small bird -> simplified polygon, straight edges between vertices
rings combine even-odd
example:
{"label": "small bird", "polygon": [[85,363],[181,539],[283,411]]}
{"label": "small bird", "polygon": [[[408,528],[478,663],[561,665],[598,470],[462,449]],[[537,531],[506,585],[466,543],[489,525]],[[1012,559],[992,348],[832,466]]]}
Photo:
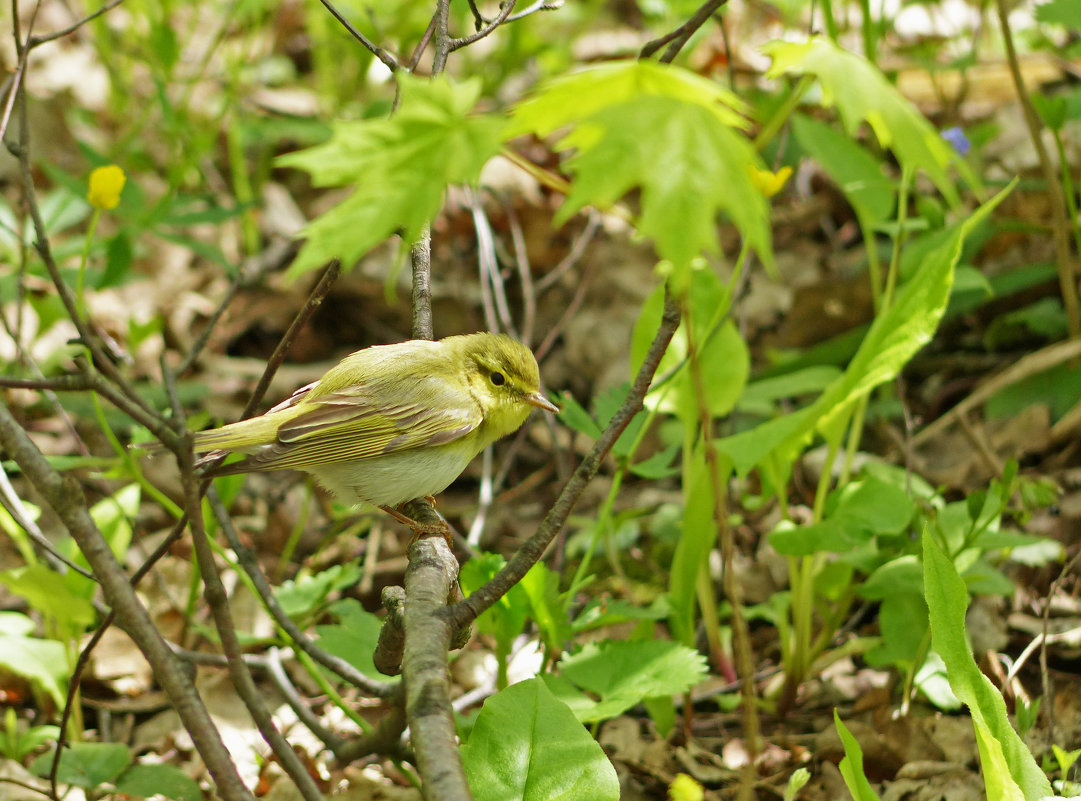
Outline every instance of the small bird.
{"label": "small bird", "polygon": [[[438,341],[418,340],[369,347],[350,354],[317,381],[296,391],[290,398],[260,416],[194,434],[195,451],[209,453],[199,461],[204,476],[215,476],[293,468],[312,474],[320,484],[346,503],[366,502],[379,507],[416,529],[424,529],[394,509],[409,500],[437,495],[450,485],[483,448],[518,429],[534,407],[558,413],[559,409],[541,392],[537,360],[526,346],[505,335],[482,332],[448,337]],[[219,458],[230,453],[246,454],[243,460],[221,465]]]}

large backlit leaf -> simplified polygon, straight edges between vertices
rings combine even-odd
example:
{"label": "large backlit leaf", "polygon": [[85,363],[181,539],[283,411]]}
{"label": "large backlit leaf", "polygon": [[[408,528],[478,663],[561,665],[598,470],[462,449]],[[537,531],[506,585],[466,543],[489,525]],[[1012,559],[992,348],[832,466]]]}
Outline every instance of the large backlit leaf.
{"label": "large backlit leaf", "polygon": [[980,187],[978,178],[919,111],[887,80],[880,70],[858,54],[841,48],[827,38],[817,37],[801,43],[773,42],[763,48],[774,61],[768,74],[772,77],[788,74],[815,75],[821,88],[823,103],[826,107],[836,106],[847,134],[854,136],[863,121],[868,123],[882,146],[893,151],[902,165],[925,173],[953,206],[959,204],[959,197],[946,171],[952,165],[974,189]]}
{"label": "large backlit leaf", "polygon": [[573,177],[571,191],[557,218],[562,221],[586,205],[608,207],[633,190],[641,190],[638,229],[654,241],[659,255],[682,268],[702,252],[718,253],[717,216],[722,212],[729,217],[763,260],[772,263],[767,201],[751,182],[749,167],[764,167],[741,129],[747,123],[738,113],[744,107],[721,87],[673,66],[628,61],[594,68],[551,83],[515,110],[508,135],[531,132],[543,136],[561,128],[571,128],[556,147],[574,152],[564,166]]}
{"label": "large backlit leaf", "polygon": [[458,84],[442,79],[426,81],[399,75],[403,99],[398,112],[386,119],[337,122],[329,142],[279,158],[279,163],[309,171],[316,186],[353,186],[354,192],[341,203],[308,224],[304,232],[307,240],[289,274],[296,275],[339,257],[347,267],[392,234],[400,232],[408,242],[418,237],[424,226],[438,213],[447,185],[476,182],[483,164],[498,151],[503,119],[469,114],[480,93],[480,79]]}

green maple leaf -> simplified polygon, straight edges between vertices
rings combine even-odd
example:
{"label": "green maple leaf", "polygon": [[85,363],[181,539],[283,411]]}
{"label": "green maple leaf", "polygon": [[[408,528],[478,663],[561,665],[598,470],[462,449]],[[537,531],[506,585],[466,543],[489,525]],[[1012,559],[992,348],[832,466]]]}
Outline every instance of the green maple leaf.
{"label": "green maple leaf", "polygon": [[402,102],[398,111],[387,119],[336,122],[329,142],[279,158],[278,163],[307,170],[316,186],[354,186],[354,192],[337,206],[310,222],[303,232],[308,239],[289,273],[295,276],[338,257],[347,267],[392,234],[400,232],[407,242],[419,237],[425,225],[439,212],[447,185],[477,182],[482,166],[498,151],[503,119],[469,114],[482,89],[480,79],[457,84],[442,78],[428,81],[401,75]]}
{"label": "green maple leaf", "polygon": [[743,102],[718,85],[679,68],[646,62],[606,64],[550,83],[515,110],[507,137],[529,132],[542,136],[570,127],[556,148],[573,151],[565,166],[573,177],[572,188],[556,219],[560,223],[586,205],[609,206],[634,189],[642,191],[638,230],[653,240],[660,256],[683,268],[703,252],[719,252],[717,215],[725,212],[765,263],[772,264],[768,203],[750,180],[750,167],[762,168],[760,160],[741,130],[747,126]]}

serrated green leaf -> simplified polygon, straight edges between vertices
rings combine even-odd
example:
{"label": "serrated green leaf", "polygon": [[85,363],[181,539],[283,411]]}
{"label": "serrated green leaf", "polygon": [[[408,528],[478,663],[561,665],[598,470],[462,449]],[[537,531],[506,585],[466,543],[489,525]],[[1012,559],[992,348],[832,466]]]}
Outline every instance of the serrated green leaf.
{"label": "serrated green leaf", "polygon": [[1074,0],[1050,0],[1052,1],[1037,5],[1035,9],[1036,20],[1041,23],[1048,24],[1059,24],[1081,31],[1081,5]]}
{"label": "serrated green leaf", "polygon": [[[502,654],[509,654],[511,643],[522,631],[530,610],[530,600],[524,589],[517,583],[494,604],[478,617],[476,624],[479,631],[493,635]],[[477,590],[494,577],[505,565],[505,560],[501,555],[493,553],[485,553],[472,558],[462,566],[459,577],[463,591],[467,596]]]}
{"label": "serrated green leaf", "polygon": [[510,138],[529,133],[544,137],[561,128],[577,124],[608,107],[636,102],[644,97],[663,97],[701,106],[716,114],[724,125],[736,128],[748,128],[747,105],[740,97],[714,82],[682,68],[641,60],[627,60],[598,65],[554,79],[542,85],[539,91],[515,107],[506,136]]}
{"label": "serrated green leaf", "polygon": [[475,182],[485,162],[498,152],[504,120],[493,116],[469,115],[482,87],[479,79],[455,84],[442,77],[429,81],[400,75],[402,103],[395,115],[385,119],[338,122],[329,142],[278,158],[278,163],[309,171],[316,186],[355,186],[352,196],[311,222],[304,230],[307,241],[288,274],[295,276],[337,257],[348,267],[376,245],[398,231],[408,241],[418,238],[424,226],[438,213],[447,185]]}
{"label": "serrated green leaf", "polygon": [[560,422],[577,431],[590,437],[595,440],[601,436],[602,431],[586,409],[568,392],[560,394],[559,401],[560,411],[558,415]]}
{"label": "serrated green leaf", "polygon": [[634,189],[642,190],[638,231],[654,240],[659,255],[684,270],[701,252],[718,253],[717,213],[726,213],[765,263],[772,264],[768,203],[751,181],[750,168],[764,166],[741,130],[746,127],[743,103],[716,84],[677,67],[638,61],[598,66],[554,81],[514,110],[508,137],[530,132],[544,136],[564,127],[572,128],[556,146],[574,152],[565,167],[574,177],[570,192],[556,219],[561,222],[588,204],[606,208]]}
{"label": "serrated green leaf", "polygon": [[617,774],[601,748],[577,720],[568,707],[557,699],[540,679],[531,679],[511,686],[486,700],[466,743],[461,748],[462,761],[471,790],[476,801],[576,801],[581,798],[596,801],[617,801],[620,795]]}
{"label": "serrated green leaf", "polygon": [[641,210],[637,225],[639,232],[653,240],[659,255],[683,269],[702,253],[719,253],[717,213],[725,212],[764,261],[772,261],[768,203],[752,183],[747,167],[762,165],[746,137],[721,123],[711,109],[667,97],[648,96],[620,105],[606,107],[583,121],[557,144],[559,148],[575,150],[565,167],[574,177],[571,189],[555,220],[558,224],[589,204],[607,208],[633,189],[641,190]]}
{"label": "serrated green leaf", "polygon": [[836,105],[846,132],[853,137],[864,120],[868,123],[882,146],[893,151],[902,165],[925,173],[951,205],[959,205],[959,197],[946,171],[952,165],[972,188],[980,189],[980,182],[976,175],[911,103],[902,96],[877,68],[860,55],[843,49],[826,37],[815,37],[803,43],[773,42],[762,48],[774,61],[767,75],[774,78],[787,74],[808,74],[816,77],[822,90],[823,104],[828,107]]}
{"label": "serrated green leaf", "polygon": [[283,611],[293,619],[308,615],[325,603],[331,594],[354,584],[360,580],[363,569],[357,560],[344,564],[336,565],[312,575],[302,575],[295,579],[283,582],[274,592],[276,598]]}
{"label": "serrated green leaf", "polygon": [[579,687],[600,696],[600,701],[585,720],[589,722],[613,717],[651,697],[684,693],[707,675],[704,657],[694,649],[665,639],[641,641],[607,641],[589,644],[576,653],[564,657],[559,664],[562,675]]}
{"label": "serrated green leaf", "polygon": [[329,609],[338,619],[338,623],[316,626],[316,632],[319,636],[318,643],[321,648],[345,660],[367,676],[382,679],[387,678],[374,667],[373,655],[378,639],[381,624],[380,619],[363,609],[359,602],[351,598],[336,602]]}

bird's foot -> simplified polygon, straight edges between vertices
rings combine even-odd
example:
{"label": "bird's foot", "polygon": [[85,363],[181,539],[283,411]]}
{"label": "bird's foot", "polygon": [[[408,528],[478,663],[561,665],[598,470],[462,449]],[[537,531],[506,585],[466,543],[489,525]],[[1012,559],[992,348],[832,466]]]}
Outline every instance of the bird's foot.
{"label": "bird's foot", "polygon": [[413,533],[408,546],[412,546],[420,537],[439,535],[443,537],[449,547],[453,549],[453,540],[452,533],[447,523],[441,520],[432,523],[422,522],[409,517],[397,509],[389,506],[381,506],[380,508],[404,525],[408,526]]}

